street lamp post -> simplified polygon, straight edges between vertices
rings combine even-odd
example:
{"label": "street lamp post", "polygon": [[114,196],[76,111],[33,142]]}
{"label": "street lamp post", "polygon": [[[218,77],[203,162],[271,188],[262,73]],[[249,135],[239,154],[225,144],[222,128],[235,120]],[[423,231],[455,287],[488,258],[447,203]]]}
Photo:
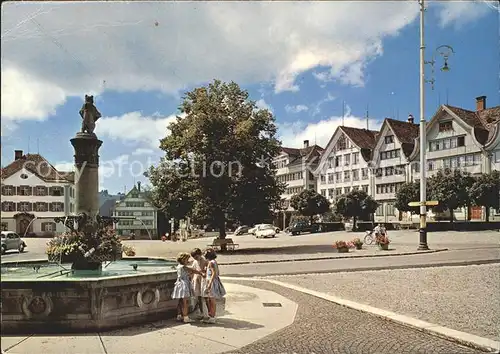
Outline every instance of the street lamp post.
{"label": "street lamp post", "polygon": [[[424,0],[418,0],[420,5],[420,121],[419,125],[420,147],[420,218],[419,241],[418,250],[428,250],[426,215],[427,217],[426,182],[426,151],[427,145],[425,111],[425,82],[431,83],[433,90],[435,81],[434,75],[435,53],[432,60],[428,62],[425,61],[424,21],[425,7]],[[444,66],[440,69],[445,72],[449,71],[447,59],[454,52],[452,47],[447,45],[442,45],[435,49],[437,53],[444,57]],[[432,67],[432,76],[430,80],[426,80],[425,75],[425,65],[429,63]]]}
{"label": "street lamp post", "polygon": [[429,248],[427,242],[426,217],[427,212],[426,207],[426,134],[425,105],[425,53],[424,30],[424,15],[425,9],[424,0],[419,0],[420,6],[420,120],[419,124],[420,148],[420,218],[419,241],[418,250],[428,250]]}

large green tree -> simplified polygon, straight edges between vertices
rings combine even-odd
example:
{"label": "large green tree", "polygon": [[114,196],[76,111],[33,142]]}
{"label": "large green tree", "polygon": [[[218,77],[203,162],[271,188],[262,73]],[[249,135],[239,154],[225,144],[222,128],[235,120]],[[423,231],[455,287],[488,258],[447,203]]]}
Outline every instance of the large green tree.
{"label": "large green tree", "polygon": [[500,171],[494,171],[489,174],[483,174],[478,177],[472,185],[469,192],[471,201],[474,205],[480,206],[484,206],[486,210],[486,221],[489,221],[490,215],[490,208],[494,208],[498,210],[500,207]]}
{"label": "large green tree", "polygon": [[335,207],[335,212],[341,215],[345,218],[353,218],[353,231],[357,229],[357,220],[362,217],[370,215],[374,213],[378,207],[379,204],[370,196],[366,192],[362,190],[354,190],[350,192],[341,196],[336,200]]}
{"label": "large green tree", "polygon": [[470,174],[457,169],[443,169],[436,172],[433,176],[428,179],[430,194],[427,199],[430,200],[436,200],[440,204],[432,209],[438,212],[442,212],[448,209],[450,216],[450,223],[454,220],[453,210],[462,207],[467,207],[472,203],[469,195],[469,191],[474,181]]}
{"label": "large green tree", "polygon": [[[276,137],[277,130],[274,116],[266,109],[258,109],[255,102],[249,99],[249,95],[234,82],[226,83],[216,80],[206,86],[197,88],[185,94],[179,109],[180,113],[175,122],[169,125],[170,134],[161,140],[160,148],[165,151],[164,161],[158,166],[152,167],[149,172],[152,188],[159,205],[165,204],[174,205],[182,201],[180,214],[191,215],[196,219],[209,222],[219,229],[219,238],[225,238],[225,228],[226,218],[235,219],[243,218],[246,210],[255,213],[255,218],[262,218],[270,213],[278,202],[285,186],[275,180],[275,171],[269,162],[279,153],[280,144]],[[175,177],[162,177],[166,164],[168,173],[174,171]]]}
{"label": "large green tree", "polygon": [[409,206],[409,203],[416,202],[420,201],[420,187],[418,182],[409,182],[401,185],[395,195],[396,200],[393,206],[400,211],[405,212],[409,212],[412,214],[419,214],[419,207],[413,207]]}
{"label": "large green tree", "polygon": [[319,214],[323,214],[330,210],[330,203],[325,197],[310,189],[306,189],[298,194],[293,195],[290,201],[291,207],[297,211],[302,215],[310,218],[310,221],[312,224],[314,216]]}

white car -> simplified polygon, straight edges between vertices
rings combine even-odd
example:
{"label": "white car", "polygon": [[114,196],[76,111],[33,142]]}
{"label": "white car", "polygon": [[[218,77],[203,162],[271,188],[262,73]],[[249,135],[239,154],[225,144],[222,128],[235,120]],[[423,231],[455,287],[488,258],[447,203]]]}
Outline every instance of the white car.
{"label": "white car", "polygon": [[16,250],[20,253],[24,252],[24,250],[27,246],[26,244],[20,237],[17,233],[10,231],[1,231],[1,254],[5,254],[7,251],[12,250]]}
{"label": "white car", "polygon": [[279,228],[274,226],[275,225],[267,224],[256,224],[253,228],[249,229],[248,233],[253,234],[251,235],[256,235],[256,231],[260,228],[264,226],[269,226],[275,229],[276,234],[280,232],[280,230]]}
{"label": "white car", "polygon": [[267,238],[269,237],[274,238],[276,235],[276,228],[272,225],[265,224],[261,225],[257,225],[255,232],[255,237],[258,238]]}

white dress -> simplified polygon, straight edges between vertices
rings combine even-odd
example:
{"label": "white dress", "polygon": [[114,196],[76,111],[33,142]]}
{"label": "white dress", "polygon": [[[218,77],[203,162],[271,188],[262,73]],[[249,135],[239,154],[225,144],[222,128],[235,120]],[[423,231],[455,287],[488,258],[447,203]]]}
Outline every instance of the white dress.
{"label": "white dress", "polygon": [[[194,292],[194,296],[198,297],[203,295],[202,294],[201,284],[202,276],[199,274],[194,273],[191,281],[193,290]],[[198,271],[202,271],[200,264],[201,263],[196,260],[194,260],[192,264],[192,268]]]}

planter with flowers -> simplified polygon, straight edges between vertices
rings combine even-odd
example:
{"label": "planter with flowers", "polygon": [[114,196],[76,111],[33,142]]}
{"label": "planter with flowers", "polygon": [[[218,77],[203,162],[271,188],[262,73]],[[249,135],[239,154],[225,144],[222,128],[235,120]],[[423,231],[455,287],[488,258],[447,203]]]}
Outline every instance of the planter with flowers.
{"label": "planter with flowers", "polygon": [[123,245],[122,248],[123,253],[127,256],[130,257],[132,257],[136,255],[136,253],[134,247],[127,245]]}
{"label": "planter with flowers", "polygon": [[344,241],[337,241],[333,244],[333,248],[335,248],[336,249],[338,253],[348,253],[349,251],[349,245]]}
{"label": "planter with flowers", "polygon": [[357,250],[361,250],[362,248],[363,242],[358,238],[354,238],[352,241],[352,243]]}
{"label": "planter with flowers", "polygon": [[388,237],[384,235],[381,235],[376,237],[376,243],[381,250],[388,250],[389,248],[390,241]]}
{"label": "planter with flowers", "polygon": [[75,231],[67,232],[50,240],[47,244],[46,252],[50,262],[61,263],[72,263],[72,270],[99,270],[102,266],[102,262],[118,260],[122,258],[122,245],[114,230],[109,227],[98,229],[94,234],[88,235],[79,231]]}

